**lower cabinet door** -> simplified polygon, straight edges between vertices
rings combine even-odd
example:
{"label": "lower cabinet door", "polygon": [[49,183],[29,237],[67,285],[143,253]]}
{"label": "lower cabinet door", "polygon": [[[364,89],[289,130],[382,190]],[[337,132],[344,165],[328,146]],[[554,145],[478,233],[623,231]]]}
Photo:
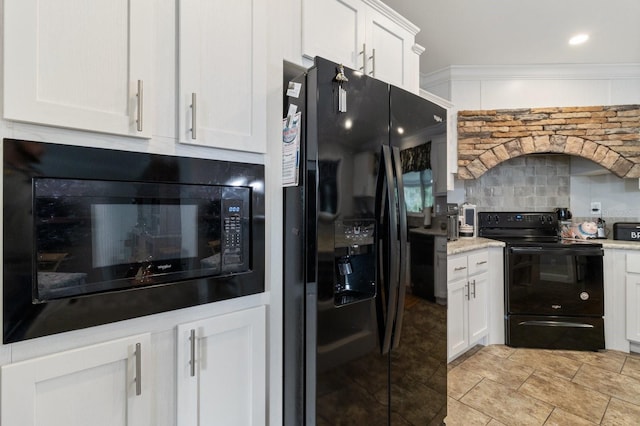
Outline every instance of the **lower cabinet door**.
{"label": "lower cabinet door", "polygon": [[467,279],[465,278],[448,283],[447,314],[447,330],[448,352],[448,359],[450,360],[468,348],[468,303],[469,291]]}
{"label": "lower cabinet door", "polygon": [[1,425],[93,426],[150,425],[150,395],[151,389],[146,378],[151,376],[148,369],[149,364],[150,334],[143,334],[6,365],[1,368]]}
{"label": "lower cabinet door", "polygon": [[475,343],[488,334],[488,302],[487,298],[488,290],[488,274],[486,272],[469,278],[469,282],[470,288],[468,321],[469,325],[468,337],[470,345]]}
{"label": "lower cabinet door", "polygon": [[231,313],[178,326],[177,377],[178,409],[177,422],[178,426],[195,425],[266,425],[266,414],[265,389],[266,377],[265,306]]}
{"label": "lower cabinet door", "polygon": [[640,343],[640,274],[626,272],[626,324],[627,339],[633,342]]}

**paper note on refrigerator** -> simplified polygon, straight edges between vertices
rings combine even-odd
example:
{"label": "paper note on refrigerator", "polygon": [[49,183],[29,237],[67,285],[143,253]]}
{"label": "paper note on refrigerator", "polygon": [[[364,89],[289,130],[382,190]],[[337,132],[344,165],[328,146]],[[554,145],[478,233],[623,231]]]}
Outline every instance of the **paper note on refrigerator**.
{"label": "paper note on refrigerator", "polygon": [[297,186],[299,178],[300,137],[300,126],[301,112],[289,116],[283,120],[282,161],[282,184],[284,187],[291,186]]}

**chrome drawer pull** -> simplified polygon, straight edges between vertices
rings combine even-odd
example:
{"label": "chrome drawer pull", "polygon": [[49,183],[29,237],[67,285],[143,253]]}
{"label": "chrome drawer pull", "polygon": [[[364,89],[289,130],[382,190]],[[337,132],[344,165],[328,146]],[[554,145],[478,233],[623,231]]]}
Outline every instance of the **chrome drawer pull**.
{"label": "chrome drawer pull", "polygon": [[482,265],[488,263],[486,260],[482,260],[484,261],[480,261],[475,264],[477,265]]}
{"label": "chrome drawer pull", "polygon": [[465,267],[456,267],[455,266],[454,271],[459,271],[467,269],[466,265]]}

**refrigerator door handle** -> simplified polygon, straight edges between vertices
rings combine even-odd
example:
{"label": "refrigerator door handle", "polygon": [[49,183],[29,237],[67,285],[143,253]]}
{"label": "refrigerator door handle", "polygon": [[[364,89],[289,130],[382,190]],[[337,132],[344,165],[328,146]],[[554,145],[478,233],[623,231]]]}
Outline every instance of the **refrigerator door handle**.
{"label": "refrigerator door handle", "polygon": [[[396,210],[396,200],[395,187],[393,183],[394,170],[392,162],[391,150],[389,146],[382,146],[380,169],[378,178],[376,208],[377,219],[381,224],[384,220],[388,221],[388,227],[390,235],[386,236],[389,244],[388,256],[394,257],[398,256],[398,226]],[[379,283],[382,302],[378,306],[382,309],[386,309],[386,312],[378,312],[381,347],[381,354],[387,354],[390,349],[397,304],[398,274],[398,261],[383,258],[384,249],[381,244],[380,255],[378,261],[380,265]],[[385,272],[386,260],[390,260],[389,271]],[[385,295],[383,290],[388,281],[388,294]],[[384,303],[386,297],[386,307]]]}
{"label": "refrigerator door handle", "polygon": [[396,267],[399,271],[397,288],[398,296],[393,334],[393,340],[392,349],[398,347],[401,335],[407,282],[408,256],[407,214],[404,196],[404,190],[403,175],[400,152],[398,147],[392,147],[392,156],[395,169],[395,180],[398,197],[397,196],[398,208],[394,210],[398,216],[399,252],[397,257],[395,257]]}

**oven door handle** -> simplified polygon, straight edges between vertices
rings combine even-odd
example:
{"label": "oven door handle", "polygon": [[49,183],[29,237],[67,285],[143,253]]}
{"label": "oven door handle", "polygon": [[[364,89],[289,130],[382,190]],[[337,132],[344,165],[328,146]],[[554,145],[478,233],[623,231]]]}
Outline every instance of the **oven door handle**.
{"label": "oven door handle", "polygon": [[509,252],[517,254],[535,254],[570,255],[593,256],[604,256],[603,248],[593,247],[553,247],[531,246],[527,247],[509,247]]}
{"label": "oven door handle", "polygon": [[563,321],[541,320],[532,320],[528,321],[523,321],[518,323],[518,325],[525,326],[537,326],[556,327],[579,328],[594,328],[594,325],[590,324],[571,322]]}

